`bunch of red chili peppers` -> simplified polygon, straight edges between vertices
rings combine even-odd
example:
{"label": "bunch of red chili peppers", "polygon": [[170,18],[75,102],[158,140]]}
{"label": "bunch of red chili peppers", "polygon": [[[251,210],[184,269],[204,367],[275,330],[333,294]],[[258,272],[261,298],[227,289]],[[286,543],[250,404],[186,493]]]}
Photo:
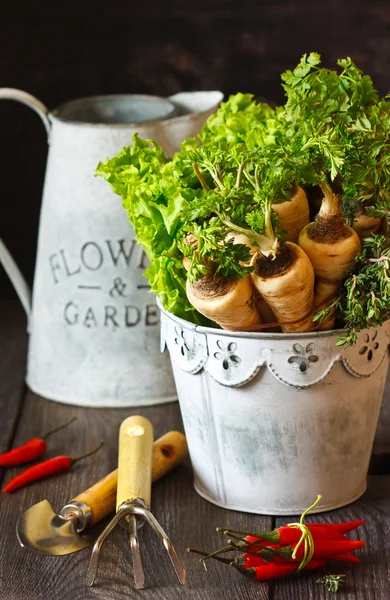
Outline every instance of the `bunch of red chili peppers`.
{"label": "bunch of red chili peppers", "polygon": [[[284,576],[303,570],[313,570],[322,567],[330,560],[350,562],[361,562],[352,552],[366,545],[363,541],[349,539],[345,534],[355,529],[365,522],[361,520],[336,524],[322,523],[304,524],[305,515],[321,500],[319,495],[316,502],[303,513],[298,523],[291,523],[267,533],[249,532],[233,529],[216,528],[228,537],[228,545],[212,553],[208,553],[192,549],[187,550],[202,555],[201,562],[214,558],[237,569],[241,573],[251,579],[265,581]],[[234,552],[234,558],[223,558],[219,555]]]}
{"label": "bunch of red chili peppers", "polygon": [[[99,450],[103,445],[103,440],[99,446],[92,451],[79,457],[73,458],[64,455],[54,457],[42,462],[36,464],[30,467],[9,481],[3,489],[4,492],[11,492],[29,483],[52,475],[68,469],[80,460],[93,454]],[[47,449],[47,445],[46,438],[53,433],[59,431],[75,421],[76,416],[66,423],[50,431],[39,438],[32,438],[22,445],[7,452],[0,455],[0,467],[4,467],[20,465],[30,462],[40,457]]]}

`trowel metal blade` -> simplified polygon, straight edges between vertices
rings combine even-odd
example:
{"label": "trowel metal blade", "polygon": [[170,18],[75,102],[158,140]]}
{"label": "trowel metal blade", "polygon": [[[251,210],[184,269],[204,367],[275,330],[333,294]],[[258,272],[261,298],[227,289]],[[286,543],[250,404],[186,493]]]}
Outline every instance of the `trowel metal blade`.
{"label": "trowel metal blade", "polygon": [[21,546],[47,555],[57,556],[66,555],[83,549],[91,545],[94,540],[80,535],[77,531],[77,518],[64,518],[55,513],[51,505],[47,500],[43,500],[30,508],[21,515],[17,522],[16,531],[19,542]]}

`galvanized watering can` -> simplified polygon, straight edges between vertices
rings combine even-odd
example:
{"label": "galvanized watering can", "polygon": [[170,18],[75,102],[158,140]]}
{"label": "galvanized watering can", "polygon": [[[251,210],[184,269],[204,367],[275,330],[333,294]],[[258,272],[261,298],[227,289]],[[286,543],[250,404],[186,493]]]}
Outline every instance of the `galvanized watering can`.
{"label": "galvanized watering can", "polygon": [[32,303],[29,289],[11,256],[0,239],[0,261],[10,277],[28,315],[30,335],[26,384],[35,392],[45,397],[62,402],[87,406],[137,406],[172,401],[177,397],[168,356],[159,353],[159,312],[143,275],[147,262],[141,248],[135,244],[134,235],[120,201],[103,180],[93,177],[98,162],[119,152],[123,146],[131,144],[133,133],[156,140],[168,155],[172,155],[185,138],[196,135],[209,115],[214,112],[223,96],[219,91],[180,93],[167,99],[150,96],[106,96],[86,98],[68,102],[51,112],[36,98],[19,90],[0,88],[0,99],[18,100],[39,113],[48,134],[49,148],[41,214]]}
{"label": "galvanized watering can", "polygon": [[185,431],[194,472],[196,491],[208,501],[228,509],[272,515],[300,514],[321,494],[323,499],[313,512],[325,511],[346,505],[360,497],[366,489],[367,474],[389,363],[390,320],[380,328],[360,332],[355,346],[347,348],[335,346],[340,331],[294,334],[264,333],[237,333],[197,326],[174,316],[163,310],[161,322],[162,350],[167,346],[170,354]]}

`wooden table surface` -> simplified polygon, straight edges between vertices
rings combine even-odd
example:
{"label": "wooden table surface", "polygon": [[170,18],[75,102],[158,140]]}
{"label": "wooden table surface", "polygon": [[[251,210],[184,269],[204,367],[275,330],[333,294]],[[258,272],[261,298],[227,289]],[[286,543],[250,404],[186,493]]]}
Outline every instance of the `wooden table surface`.
{"label": "wooden table surface", "polygon": [[[152,506],[154,514],[169,534],[188,570],[188,582],[185,589],[178,583],[160,543],[148,527],[144,527],[140,534],[147,581],[145,591],[134,590],[128,537],[120,526],[111,534],[103,547],[97,582],[93,588],[87,588],[84,582],[90,553],[89,549],[63,557],[48,557],[20,548],[14,531],[19,514],[35,503],[47,497],[57,511],[67,501],[116,467],[117,455],[117,436],[120,422],[132,413],[132,409],[85,409],[62,405],[40,398],[26,388],[24,382],[27,341],[25,317],[14,295],[1,297],[0,326],[0,453],[76,416],[77,421],[50,439],[48,456],[64,453],[77,455],[87,451],[104,438],[105,446],[98,454],[75,466],[71,471],[37,483],[13,493],[0,495],[0,600],[81,600],[98,599],[111,600],[141,597],[145,600],[174,600],[180,598],[197,600],[238,599],[267,600],[301,600],[330,598],[335,596],[315,581],[319,573],[308,573],[283,579],[270,584],[248,581],[232,568],[210,561],[207,573],[195,556],[186,554],[186,548],[215,549],[221,541],[214,528],[221,525],[250,530],[269,530],[291,519],[252,515],[221,509],[200,498],[193,489],[191,467],[189,461],[154,485]],[[359,553],[361,564],[330,563],[321,573],[346,573],[346,582],[337,597],[341,600],[388,600],[390,596],[390,412],[389,407],[390,385],[388,385],[375,443],[367,491],[361,499],[349,506],[311,519],[339,521],[365,518],[365,525],[359,531],[359,537],[368,543]],[[156,407],[137,409],[138,413],[147,416],[154,424],[156,437],[171,429],[183,430],[178,403],[171,403]],[[5,484],[19,469],[0,470],[0,483]]]}

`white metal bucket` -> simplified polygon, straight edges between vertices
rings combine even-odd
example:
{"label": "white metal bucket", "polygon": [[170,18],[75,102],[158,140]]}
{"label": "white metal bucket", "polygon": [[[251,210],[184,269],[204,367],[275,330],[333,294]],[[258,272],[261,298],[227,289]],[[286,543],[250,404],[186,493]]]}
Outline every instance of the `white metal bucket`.
{"label": "white metal bucket", "polygon": [[196,491],[207,500],[225,508],[255,513],[279,515],[300,514],[320,493],[324,497],[314,512],[321,512],[349,504],[362,495],[366,488],[366,478],[389,362],[390,321],[380,328],[360,332],[355,347],[341,348],[335,345],[339,331],[297,334],[257,333],[235,333],[193,325],[162,310],[161,328],[162,350],[168,346],[194,473]]}
{"label": "white metal bucket", "polygon": [[69,102],[51,112],[35,98],[19,90],[0,89],[0,99],[17,100],[29,106],[41,116],[48,134],[49,148],[41,214],[32,303],[29,289],[12,258],[0,240],[0,260],[10,277],[28,315],[30,334],[27,373],[27,383],[33,391],[47,398],[66,403],[97,407],[114,406],[136,406],[173,401],[177,399],[169,358],[159,353],[159,312],[143,273],[147,264],[142,249],[135,244],[134,235],[122,206],[121,200],[102,179],[93,177],[98,163],[114,155],[131,142],[133,133],[156,140],[169,156],[178,149],[183,139],[196,135],[209,115],[215,111],[223,96],[220,92],[201,92],[181,93],[166,99],[149,96],[110,96],[86,98]]}

